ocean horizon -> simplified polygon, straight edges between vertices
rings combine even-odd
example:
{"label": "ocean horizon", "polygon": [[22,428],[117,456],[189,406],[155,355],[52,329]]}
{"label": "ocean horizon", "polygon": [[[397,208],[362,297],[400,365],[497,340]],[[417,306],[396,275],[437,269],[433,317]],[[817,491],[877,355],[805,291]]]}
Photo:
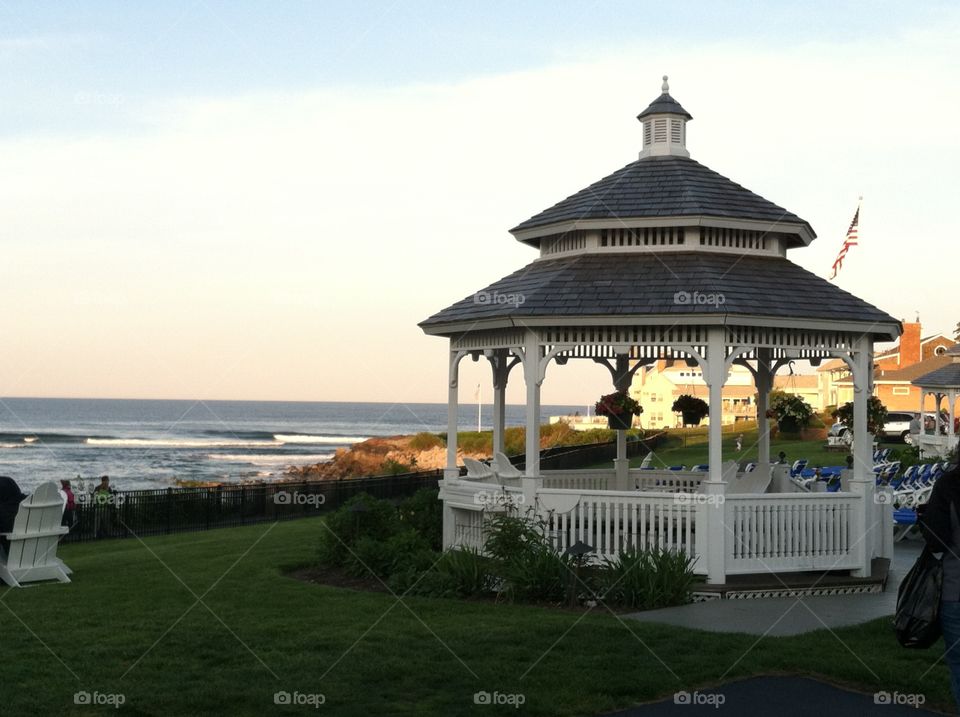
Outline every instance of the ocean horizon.
{"label": "ocean horizon", "polygon": [[[26,490],[46,481],[81,478],[87,482],[106,474],[118,490],[171,487],[180,481],[211,481],[272,480],[281,476],[291,467],[315,464],[332,458],[336,450],[373,437],[446,431],[447,405],[439,403],[410,403],[129,399],[31,398],[0,398],[0,475],[10,475]],[[477,404],[460,404],[460,430],[470,430],[477,425]],[[523,425],[525,408],[521,405],[506,406],[506,425]],[[543,406],[543,417],[586,410],[581,406]],[[481,428],[489,431],[492,425],[492,405],[481,406]]]}

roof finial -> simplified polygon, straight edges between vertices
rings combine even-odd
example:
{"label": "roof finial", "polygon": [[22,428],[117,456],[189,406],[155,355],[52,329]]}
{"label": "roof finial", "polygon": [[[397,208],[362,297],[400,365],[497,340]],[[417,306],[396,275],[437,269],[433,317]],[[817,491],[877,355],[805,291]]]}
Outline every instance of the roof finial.
{"label": "roof finial", "polygon": [[669,93],[668,76],[666,75],[663,76],[662,92],[665,94]]}

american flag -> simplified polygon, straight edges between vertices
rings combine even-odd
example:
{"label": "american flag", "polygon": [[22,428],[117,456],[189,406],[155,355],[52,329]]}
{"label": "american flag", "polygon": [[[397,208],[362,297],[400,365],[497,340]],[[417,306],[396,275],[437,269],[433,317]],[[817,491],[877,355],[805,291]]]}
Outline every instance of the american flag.
{"label": "american flag", "polygon": [[842,266],[842,263],[848,252],[850,247],[858,245],[858,226],[860,206],[858,205],[843,244],[832,266],[832,272],[830,279],[834,279]]}

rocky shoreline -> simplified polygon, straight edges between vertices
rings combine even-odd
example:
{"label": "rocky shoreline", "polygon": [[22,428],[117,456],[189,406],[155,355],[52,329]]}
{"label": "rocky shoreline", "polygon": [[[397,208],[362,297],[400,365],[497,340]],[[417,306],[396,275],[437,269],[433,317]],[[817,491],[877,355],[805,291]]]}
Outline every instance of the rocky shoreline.
{"label": "rocky shoreline", "polygon": [[[441,469],[446,466],[446,448],[441,438],[430,434],[418,434],[414,436],[400,436],[372,438],[345,448],[338,449],[332,459],[324,463],[288,468],[285,479],[298,480],[321,480],[380,475],[413,471]],[[461,451],[457,456],[483,458],[487,456]]]}

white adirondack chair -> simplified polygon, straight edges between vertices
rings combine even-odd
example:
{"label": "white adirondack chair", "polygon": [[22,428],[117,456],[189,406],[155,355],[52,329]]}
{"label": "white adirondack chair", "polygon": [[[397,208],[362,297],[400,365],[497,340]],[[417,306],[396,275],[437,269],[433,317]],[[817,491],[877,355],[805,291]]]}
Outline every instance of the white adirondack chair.
{"label": "white adirondack chair", "polygon": [[10,542],[6,556],[0,550],[0,580],[13,587],[21,587],[23,583],[50,580],[69,582],[69,570],[56,555],[58,540],[70,530],[61,524],[65,503],[55,483],[49,482],[41,485],[29,496],[21,502],[12,531],[2,535]]}
{"label": "white adirondack chair", "polygon": [[464,465],[467,469],[466,480],[482,480],[495,477],[495,473],[490,467],[475,459],[465,458],[463,460]]}
{"label": "white adirondack chair", "polygon": [[503,452],[495,452],[494,456],[493,467],[497,475],[501,478],[517,478],[521,477],[525,474],[518,469],[511,463],[509,458]]}

